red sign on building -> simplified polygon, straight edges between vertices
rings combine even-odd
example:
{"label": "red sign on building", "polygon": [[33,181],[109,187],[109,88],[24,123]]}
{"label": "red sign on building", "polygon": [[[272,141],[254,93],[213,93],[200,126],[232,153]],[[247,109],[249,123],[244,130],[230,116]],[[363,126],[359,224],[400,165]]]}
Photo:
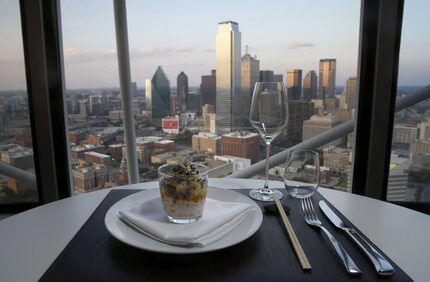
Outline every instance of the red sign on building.
{"label": "red sign on building", "polygon": [[179,119],[177,118],[165,118],[167,119],[162,119],[162,126],[163,132],[170,133],[179,133]]}

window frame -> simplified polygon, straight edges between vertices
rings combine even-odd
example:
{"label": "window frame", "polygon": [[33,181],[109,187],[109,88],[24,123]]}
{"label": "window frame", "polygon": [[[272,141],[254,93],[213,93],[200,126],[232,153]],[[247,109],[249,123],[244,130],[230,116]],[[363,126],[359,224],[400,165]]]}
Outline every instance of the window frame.
{"label": "window frame", "polygon": [[[353,179],[352,193],[382,200],[386,200],[393,125],[395,108],[404,0],[362,0],[361,5],[358,71],[358,83],[359,91],[355,121],[354,140]],[[35,167],[40,201],[36,205],[45,203],[71,196],[71,169],[69,161],[68,135],[65,112],[65,90],[60,5],[60,0],[20,0],[21,15],[29,106],[35,156]],[[0,212],[17,211],[35,206],[16,204],[5,209],[5,205],[0,207]]]}

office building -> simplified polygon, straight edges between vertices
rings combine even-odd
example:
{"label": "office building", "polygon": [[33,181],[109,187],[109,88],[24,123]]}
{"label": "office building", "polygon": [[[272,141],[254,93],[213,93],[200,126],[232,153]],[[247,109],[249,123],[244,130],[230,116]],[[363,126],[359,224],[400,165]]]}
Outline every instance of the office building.
{"label": "office building", "polygon": [[317,98],[317,76],[314,70],[311,70],[305,75],[303,83],[303,100],[309,101]]}
{"label": "office building", "polygon": [[424,140],[430,140],[430,122],[426,120],[424,121],[422,121],[419,125],[420,130],[419,131],[419,139]]}
{"label": "office building", "polygon": [[281,74],[274,74],[273,77],[273,82],[284,82],[283,77],[283,75]]}
{"label": "office building", "polygon": [[77,192],[84,193],[99,190],[106,187],[106,183],[110,181],[114,177],[105,165],[96,164],[98,165],[91,166],[79,167],[72,170],[74,188]]}
{"label": "office building", "polygon": [[201,102],[203,105],[208,104],[214,106],[214,110],[216,111],[216,71],[212,70],[210,75],[205,75],[201,76],[200,92],[201,96]]}
{"label": "office building", "polygon": [[201,100],[201,96],[199,92],[189,92],[188,98],[187,109],[188,110],[193,112],[197,112],[201,110],[202,108]]}
{"label": "office building", "polygon": [[395,124],[393,128],[393,135],[392,142],[394,143],[398,143],[409,144],[417,139],[418,139],[418,129],[419,128],[410,126],[403,124]]}
{"label": "office building", "polygon": [[181,111],[182,113],[187,111],[188,91],[188,78],[186,74],[182,71],[181,72],[177,77],[177,88],[176,103],[176,107],[180,113]]}
{"label": "office building", "polygon": [[262,82],[274,82],[274,72],[270,70],[260,70],[259,73],[259,81]]}
{"label": "office building", "polygon": [[[331,114],[328,114],[323,116],[317,115],[312,116],[310,119],[303,122],[303,136],[302,141],[306,140],[316,136],[330,129],[335,127],[341,123],[339,119],[335,116]],[[323,149],[327,147],[332,146],[339,147],[343,142],[342,138],[339,138],[320,147],[319,149]]]}
{"label": "office building", "polygon": [[221,137],[215,134],[211,133],[203,132],[198,133],[200,134],[194,135],[192,137],[192,149],[198,152],[206,151],[211,153],[214,154],[220,154],[221,152]]}
{"label": "office building", "polygon": [[237,125],[240,111],[241,65],[241,34],[239,31],[238,23],[231,21],[226,21],[218,23],[218,31],[216,37],[216,95],[216,99],[217,127],[220,132],[232,132]]}
{"label": "office building", "polygon": [[286,86],[287,90],[288,98],[289,101],[296,100],[300,100],[302,95],[302,70],[300,69],[289,69],[291,70],[287,70],[287,81]]}
{"label": "office building", "polygon": [[411,163],[415,166],[417,166],[423,168],[423,167],[427,167],[430,162],[430,141],[428,140],[416,140],[411,142],[410,147],[410,155]]}
{"label": "office building", "polygon": [[410,162],[408,158],[404,158],[397,155],[392,154],[390,160],[390,167],[387,188],[387,195],[386,197],[387,201],[401,201],[412,200],[408,199],[407,192],[409,180],[409,175],[408,171]]}
{"label": "office building", "polygon": [[213,106],[209,104],[205,104],[202,108],[202,116],[203,118],[204,130],[209,131],[210,131],[210,115],[208,114],[214,114],[214,106]]}
{"label": "office building", "polygon": [[138,95],[137,90],[137,83],[135,82],[131,82],[131,88],[130,86],[131,96],[134,97]]}
{"label": "office building", "polygon": [[287,137],[287,147],[293,146],[302,142],[303,130],[303,122],[309,119],[314,113],[314,103],[306,101],[292,101],[288,103],[288,124],[286,137]]}
{"label": "office building", "polygon": [[111,157],[110,155],[104,154],[99,153],[90,151],[91,152],[85,152],[84,157],[85,155],[85,160],[93,163],[102,164],[107,166],[108,168],[111,164]]}
{"label": "office building", "polygon": [[171,95],[170,98],[170,115],[174,116],[175,114],[176,116],[177,110],[177,96],[175,95]]}
{"label": "office building", "polygon": [[88,100],[84,99],[80,100],[79,101],[79,117],[83,119],[86,119],[88,114]]}
{"label": "office building", "polygon": [[343,148],[330,146],[323,149],[323,161],[324,159],[323,165],[328,168],[332,171],[340,173],[348,174],[351,172],[352,150],[347,148]]}
{"label": "office building", "polygon": [[257,134],[244,131],[237,131],[232,133],[221,135],[221,147],[222,155],[232,156],[250,159],[254,163],[259,160],[259,152],[260,136]]}
{"label": "office building", "polygon": [[175,141],[171,140],[157,140],[159,141],[155,141],[153,144],[155,150],[158,149],[164,150],[165,152],[174,151],[175,149]]}
{"label": "office building", "polygon": [[202,116],[204,120],[206,119],[206,115],[210,113],[215,113],[215,109],[213,105],[207,104],[206,104],[202,106]]}
{"label": "office building", "polygon": [[211,113],[207,114],[205,119],[204,122],[204,130],[208,131],[212,133],[216,133],[216,114],[214,113]]}
{"label": "office building", "polygon": [[318,98],[324,100],[327,98],[335,98],[336,74],[336,59],[321,59],[319,66],[319,79]]}
{"label": "office building", "polygon": [[89,98],[89,110],[92,115],[103,115],[105,111],[104,107],[105,107],[106,102],[106,98],[104,95],[100,94],[95,94],[97,95],[90,95]]}
{"label": "office building", "polygon": [[148,111],[151,111],[152,118],[160,119],[168,115],[170,111],[170,83],[161,66],[158,67],[152,79],[153,80],[146,80],[146,106]]}
{"label": "office building", "polygon": [[356,108],[356,103],[358,92],[357,77],[349,77],[346,83],[345,89],[346,101],[347,110],[350,111]]}
{"label": "office building", "polygon": [[114,121],[121,121],[122,119],[122,111],[109,111],[109,112],[108,116],[109,120]]}
{"label": "office building", "polygon": [[242,121],[242,125],[249,124],[249,118],[250,106],[254,89],[255,84],[259,79],[259,68],[260,64],[259,60],[258,60],[247,53],[242,57],[241,64],[241,91],[242,95],[241,99]]}

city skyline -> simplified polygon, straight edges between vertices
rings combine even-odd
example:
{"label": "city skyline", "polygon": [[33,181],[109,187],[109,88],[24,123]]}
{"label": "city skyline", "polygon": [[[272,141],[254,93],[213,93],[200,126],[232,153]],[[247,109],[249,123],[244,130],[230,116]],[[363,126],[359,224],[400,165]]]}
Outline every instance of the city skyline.
{"label": "city skyline", "polygon": [[[162,64],[169,79],[173,80],[182,70],[188,75],[190,87],[199,86],[200,78],[215,68],[215,36],[218,21],[235,20],[241,25],[243,54],[245,45],[249,45],[250,53],[257,56],[260,61],[261,69],[270,69],[277,73],[285,74],[286,70],[294,68],[302,69],[304,73],[318,69],[319,60],[323,58],[337,58],[337,85],[344,85],[349,76],[356,76],[357,62],[360,1],[332,1],[329,6],[321,1],[304,1],[299,3],[287,1],[272,1],[261,3],[257,1],[231,3],[227,1],[203,2],[187,0],[179,3],[163,1],[154,1],[150,3],[143,3],[139,1],[127,1],[128,22],[131,60],[131,80],[137,82],[138,88],[142,88],[147,78],[151,77],[157,66]],[[93,1],[89,2],[61,0],[66,89],[119,87],[118,79],[113,18],[113,10],[111,1]],[[430,46],[429,39],[420,35],[425,34],[423,19],[427,19],[423,12],[430,3],[414,3],[414,9],[409,7],[406,2],[400,60],[399,85],[427,85],[430,69],[426,64],[429,56],[425,46]],[[0,37],[7,38],[0,48],[0,90],[25,89],[25,78],[20,31],[18,3],[10,1],[0,0],[0,17],[3,23],[0,29]],[[152,25],[160,11],[166,12],[162,24]],[[259,15],[271,14],[262,20],[255,21],[257,10]],[[323,22],[319,20],[320,14],[335,14],[335,17],[325,17]],[[204,13],[208,10],[212,10],[210,14]]]}

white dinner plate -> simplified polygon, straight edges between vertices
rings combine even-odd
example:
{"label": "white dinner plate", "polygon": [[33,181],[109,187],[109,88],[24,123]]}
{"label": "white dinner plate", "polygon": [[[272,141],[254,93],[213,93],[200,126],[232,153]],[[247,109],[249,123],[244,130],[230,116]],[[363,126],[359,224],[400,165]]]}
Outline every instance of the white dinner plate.
{"label": "white dinner plate", "polygon": [[119,219],[118,214],[119,210],[127,209],[137,205],[143,201],[149,200],[160,196],[159,189],[151,189],[135,193],[120,200],[109,209],[105,216],[105,225],[107,229],[114,237],[123,242],[134,247],[150,251],[165,253],[185,254],[192,253],[202,253],[222,249],[240,243],[255,233],[261,225],[263,216],[260,207],[252,200],[246,196],[234,191],[220,188],[208,187],[208,197],[219,201],[247,203],[252,205],[252,210],[241,224],[229,233],[219,240],[203,247],[182,247],[174,246],[159,242],[137,232],[126,225]]}

